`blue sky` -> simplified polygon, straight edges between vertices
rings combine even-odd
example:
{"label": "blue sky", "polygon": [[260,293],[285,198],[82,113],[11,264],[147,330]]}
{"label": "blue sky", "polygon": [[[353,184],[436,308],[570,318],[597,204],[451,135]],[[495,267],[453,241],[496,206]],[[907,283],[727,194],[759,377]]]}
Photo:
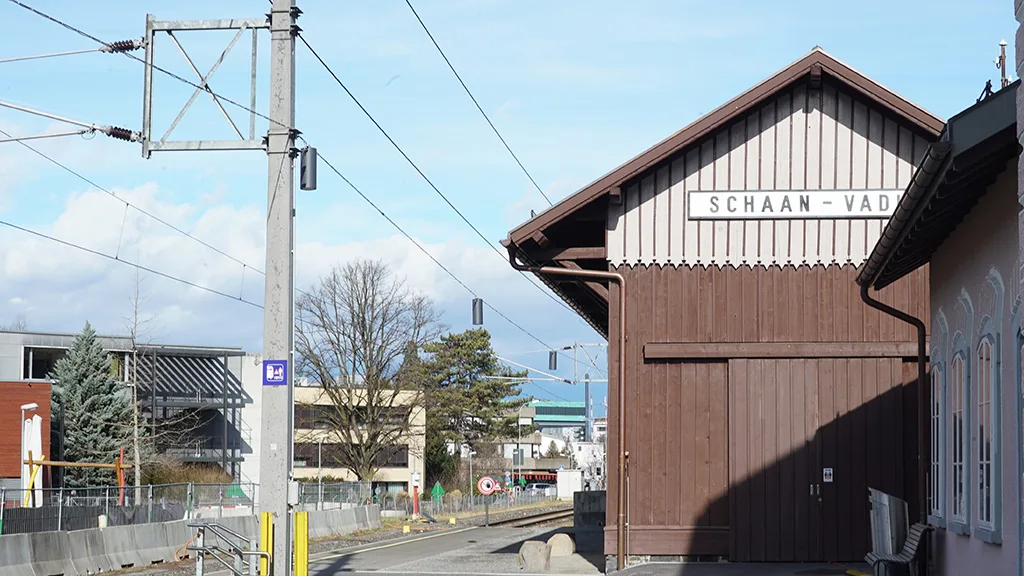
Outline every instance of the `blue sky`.
{"label": "blue sky", "polygon": [[[503,135],[550,197],[560,199],[807,53],[815,45],[937,115],[946,118],[974,102],[987,79],[999,79],[993,61],[1002,38],[1012,43],[1016,27],[1011,0],[828,3],[801,1],[591,1],[419,0],[414,5]],[[401,0],[335,2],[302,0],[302,32],[376,118],[470,221],[494,244],[545,203],[498,142]],[[297,126],[307,140],[481,296],[552,347],[601,339],[585,324],[514,273],[413,171],[301,45],[297,47]],[[139,146],[98,137],[87,141],[77,137],[39,143],[38,148],[96,182],[240,259],[262,268],[262,216],[266,203],[266,157],[261,153],[158,153],[144,161]],[[121,203],[14,144],[4,144],[0,160],[0,218],[261,302],[262,278],[233,262],[129,209]],[[23,313],[32,329],[75,331],[88,319],[102,331],[122,331],[135,276],[132,269],[0,227],[0,323]],[[384,258],[415,287],[435,297],[453,331],[469,327],[470,297],[322,165],[318,191],[297,191],[298,281],[306,287],[333,263],[358,256]],[[143,65],[122,56],[97,53],[0,65],[0,99],[85,121],[138,129],[141,124]],[[260,347],[261,310],[150,276],[143,279],[155,338],[166,341]],[[262,16],[270,5],[262,0],[201,2],[35,0],[29,4],[108,41],[142,36],[147,12],[162,20]],[[0,58],[95,47],[90,41],[7,2],[0,2],[5,31],[0,41]],[[488,310],[486,322],[500,354],[545,370],[547,363],[541,345]],[[244,37],[210,81],[214,91],[247,104],[249,37]],[[232,132],[208,97],[200,95],[174,137],[228,138]],[[193,89],[156,72],[154,133],[161,135]],[[230,39],[231,33],[180,33],[181,42],[204,74]],[[0,108],[0,128],[21,135],[59,129],[56,123]],[[194,75],[167,36],[157,41],[157,64],[194,81]],[[538,397],[582,399],[582,389],[544,382],[525,391]],[[268,38],[261,37],[257,109],[266,112]],[[246,113],[227,105],[239,126],[248,127]],[[573,363],[564,360],[558,374],[571,377]],[[606,391],[595,385],[597,412]]]}

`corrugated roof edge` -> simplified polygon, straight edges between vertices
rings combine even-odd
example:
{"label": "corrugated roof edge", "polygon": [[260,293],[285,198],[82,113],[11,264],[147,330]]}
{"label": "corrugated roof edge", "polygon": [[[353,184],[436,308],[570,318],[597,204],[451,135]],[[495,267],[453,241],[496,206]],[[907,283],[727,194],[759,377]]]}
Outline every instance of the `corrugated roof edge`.
{"label": "corrugated roof edge", "polygon": [[1020,84],[1019,78],[1006,87],[975,103],[950,118],[938,141],[930,145],[915,171],[911,181],[893,216],[888,222],[879,240],[874,247],[869,257],[861,267],[855,280],[858,285],[867,285],[879,290],[896,280],[883,283],[878,282],[879,278],[929,202],[948,165],[949,157],[957,143],[951,140],[949,127],[978,109],[996,103],[996,98],[1011,96],[1015,97]]}

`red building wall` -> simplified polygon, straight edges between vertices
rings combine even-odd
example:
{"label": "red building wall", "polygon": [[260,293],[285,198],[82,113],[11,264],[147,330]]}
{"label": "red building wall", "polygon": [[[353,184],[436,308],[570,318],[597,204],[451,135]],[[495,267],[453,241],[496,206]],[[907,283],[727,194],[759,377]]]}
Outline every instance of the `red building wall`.
{"label": "red building wall", "polygon": [[21,416],[20,406],[35,402],[40,406],[36,412],[42,419],[42,444],[45,456],[50,457],[49,449],[50,443],[51,385],[45,382],[20,382],[0,382],[0,434],[0,478],[20,478],[19,458],[21,438],[19,427]]}

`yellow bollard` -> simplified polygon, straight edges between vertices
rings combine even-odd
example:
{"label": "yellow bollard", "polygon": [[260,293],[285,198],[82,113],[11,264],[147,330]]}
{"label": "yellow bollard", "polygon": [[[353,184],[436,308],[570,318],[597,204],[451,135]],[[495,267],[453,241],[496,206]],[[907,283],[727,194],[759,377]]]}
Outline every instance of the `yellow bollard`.
{"label": "yellow bollard", "polygon": [[308,576],[308,512],[303,511],[295,513],[294,566],[294,576]]}
{"label": "yellow bollard", "polygon": [[[260,515],[260,535],[259,548],[261,552],[272,554],[273,546],[273,520],[270,512],[262,512]],[[259,561],[260,575],[265,576],[270,576],[270,562],[266,556],[261,556]]]}
{"label": "yellow bollard", "polygon": [[455,525],[456,523],[456,519],[453,517],[451,517],[449,521],[450,526],[451,525]]}
{"label": "yellow bollard", "polygon": [[410,532],[410,526],[408,525],[404,525],[403,528],[403,534],[409,534]]}

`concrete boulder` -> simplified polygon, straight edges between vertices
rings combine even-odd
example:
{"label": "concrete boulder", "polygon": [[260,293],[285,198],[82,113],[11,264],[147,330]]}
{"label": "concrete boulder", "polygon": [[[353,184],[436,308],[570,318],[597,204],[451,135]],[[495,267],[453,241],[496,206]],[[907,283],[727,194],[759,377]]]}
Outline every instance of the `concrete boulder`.
{"label": "concrete boulder", "polygon": [[548,539],[547,544],[550,549],[550,557],[562,557],[571,556],[575,551],[575,544],[572,538],[567,533],[559,533],[553,535]]}
{"label": "concrete boulder", "polygon": [[530,540],[523,543],[518,556],[518,567],[532,573],[547,572],[550,568],[551,546],[544,542]]}

